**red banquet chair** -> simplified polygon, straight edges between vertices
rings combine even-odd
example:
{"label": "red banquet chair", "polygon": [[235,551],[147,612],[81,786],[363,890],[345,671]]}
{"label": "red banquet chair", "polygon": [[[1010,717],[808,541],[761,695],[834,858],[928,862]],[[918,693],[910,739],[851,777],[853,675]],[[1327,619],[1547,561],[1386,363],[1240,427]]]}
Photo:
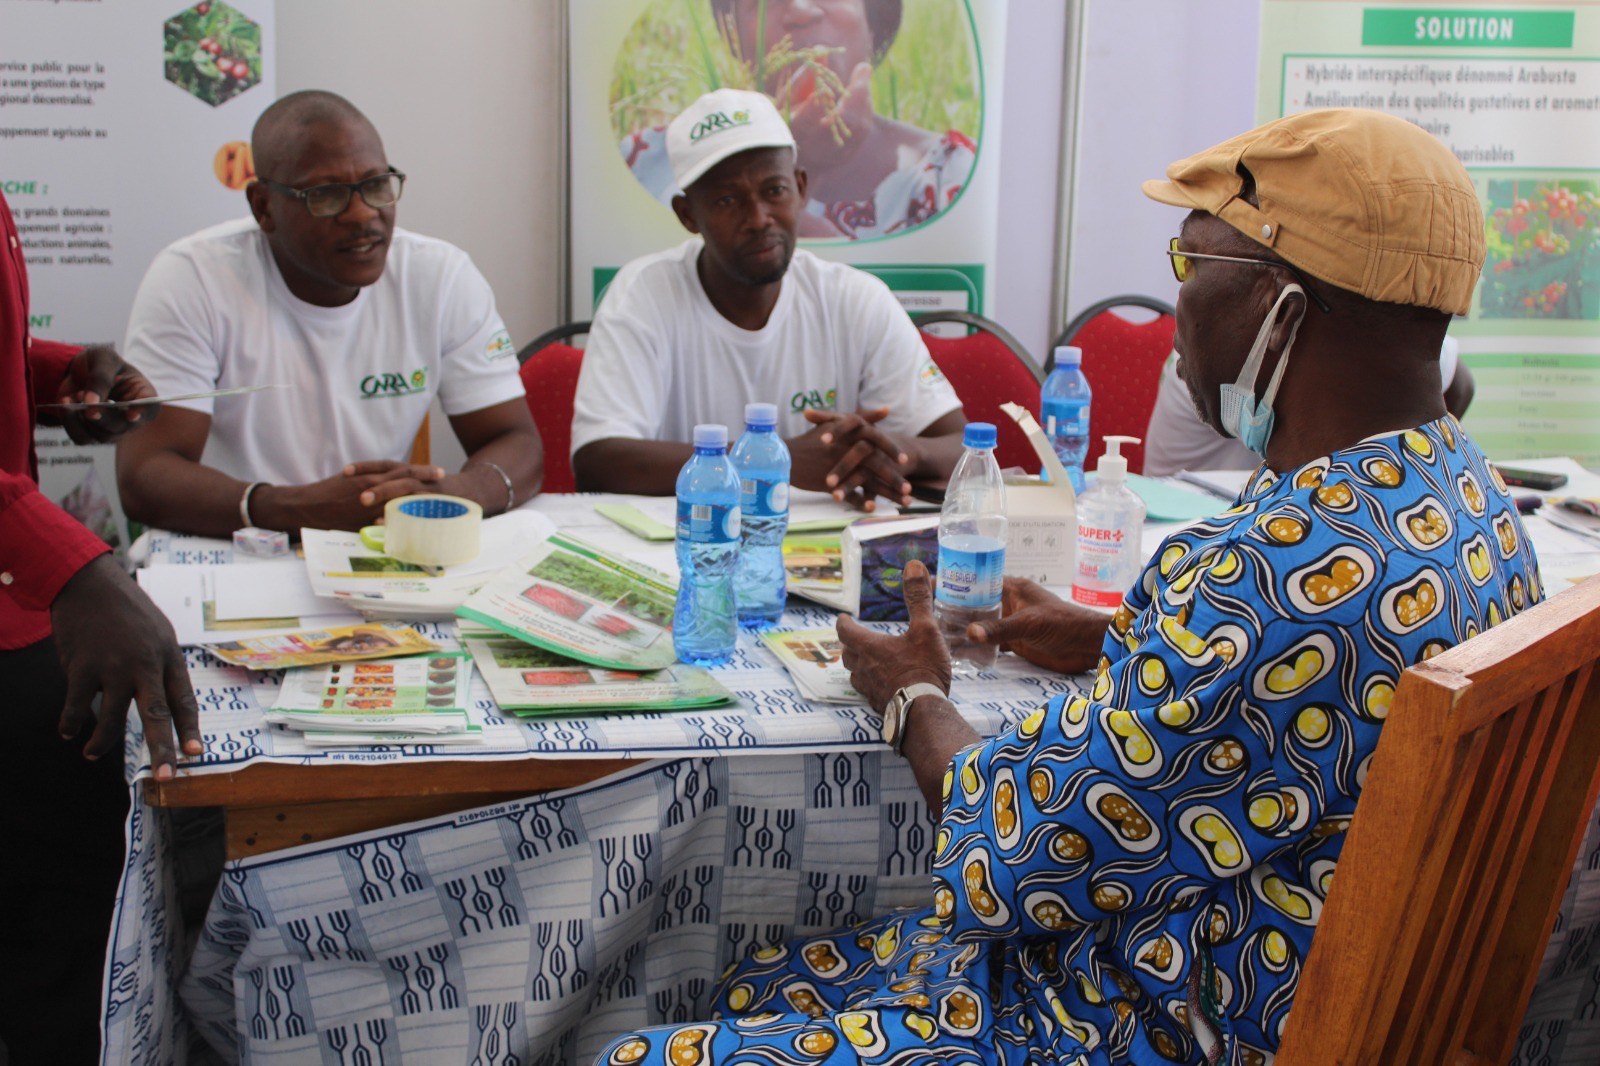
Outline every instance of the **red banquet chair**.
{"label": "red banquet chair", "polygon": [[[912,321],[920,329],[932,359],[951,384],[962,404],[965,420],[994,423],[998,431],[996,457],[1001,467],[1020,467],[1031,473],[1038,473],[1041,465],[1031,445],[1012,420],[1000,410],[1000,404],[1013,401],[1027,408],[1037,419],[1040,415],[1040,384],[1043,375],[1037,363],[1008,331],[984,316],[964,311],[937,311],[912,314]],[[929,333],[925,327],[941,323],[956,323],[969,327],[968,335],[949,339]]]}
{"label": "red banquet chair", "polygon": [[559,326],[540,335],[519,351],[520,374],[526,393],[526,401],[542,440],[545,466],[542,492],[569,493],[577,489],[569,455],[575,394],[584,350],[565,342],[589,331],[591,322],[582,321]]}
{"label": "red banquet chair", "polygon": [[[1079,314],[1065,328],[1055,346],[1076,345],[1083,350],[1082,368],[1092,390],[1091,441],[1084,469],[1094,471],[1108,435],[1127,435],[1145,439],[1157,397],[1162,368],[1171,351],[1175,326],[1174,307],[1157,299],[1139,295],[1124,295],[1100,301]],[[1125,447],[1130,472],[1143,473],[1144,445]],[[1155,318],[1137,323],[1116,312],[1121,307],[1137,307],[1156,312]]]}

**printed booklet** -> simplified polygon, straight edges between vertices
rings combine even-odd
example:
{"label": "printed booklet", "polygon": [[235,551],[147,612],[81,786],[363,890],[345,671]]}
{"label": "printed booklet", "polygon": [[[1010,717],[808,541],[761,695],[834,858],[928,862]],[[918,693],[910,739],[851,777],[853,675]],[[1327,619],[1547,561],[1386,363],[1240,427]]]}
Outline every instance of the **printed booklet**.
{"label": "printed booklet", "polygon": [[274,706],[263,714],[267,722],[305,730],[431,734],[468,732],[469,686],[472,668],[468,657],[461,653],[443,653],[427,656],[345,663],[293,670],[287,673]]}
{"label": "printed booklet", "polygon": [[669,576],[561,533],[551,534],[518,563],[496,574],[456,611],[457,616],[488,627],[519,640],[592,665],[623,671],[660,670],[676,661],[671,632],[677,587]]}
{"label": "printed booklet", "polygon": [[223,661],[255,670],[282,669],[438,652],[440,647],[408,625],[392,622],[373,622],[355,625],[294,631],[275,636],[265,636],[204,645],[212,654]]}
{"label": "printed booklet", "polygon": [[679,663],[654,671],[615,670],[579,662],[480,625],[462,621],[459,635],[500,709],[524,717],[593,712],[685,709],[718,706],[733,702],[733,697],[707,670]]}
{"label": "printed booklet", "polygon": [[842,665],[842,647],[834,629],[765,631],[759,639],[776,655],[791,677],[802,697],[816,702],[861,705],[867,702],[850,684],[849,671]]}

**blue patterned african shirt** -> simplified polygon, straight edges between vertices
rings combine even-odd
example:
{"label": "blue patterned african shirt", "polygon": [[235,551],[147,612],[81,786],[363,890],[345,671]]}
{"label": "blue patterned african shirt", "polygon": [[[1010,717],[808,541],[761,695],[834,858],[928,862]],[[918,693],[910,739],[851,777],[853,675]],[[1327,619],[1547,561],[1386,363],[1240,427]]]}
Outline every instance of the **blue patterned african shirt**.
{"label": "blue patterned african shirt", "polygon": [[1402,670],[1479,633],[1541,598],[1535,558],[1502,481],[1452,417],[1410,431],[1380,436],[1279,477],[1259,469],[1232,509],[1167,538],[1114,618],[1088,696],[1059,697],[1013,730],[959,753],[945,779],[946,807],[935,843],[933,907],[759,951],[731,972],[718,997],[717,1021],[633,1033],[608,1047],[603,1063],[981,1063],[1268,1062],[1277,1046],[1362,783]]}

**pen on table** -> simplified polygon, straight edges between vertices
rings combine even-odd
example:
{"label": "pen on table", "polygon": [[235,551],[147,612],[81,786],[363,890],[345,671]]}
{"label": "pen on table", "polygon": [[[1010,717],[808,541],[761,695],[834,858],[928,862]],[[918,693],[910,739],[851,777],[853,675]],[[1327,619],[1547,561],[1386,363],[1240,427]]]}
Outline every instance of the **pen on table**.
{"label": "pen on table", "polygon": [[1215,497],[1231,503],[1237,499],[1238,493],[1200,476],[1187,471],[1180,471],[1174,475],[1174,479],[1198,488]]}
{"label": "pen on table", "polygon": [[1576,522],[1563,517],[1556,517],[1553,508],[1541,511],[1540,517],[1549,524],[1569,534],[1594,544],[1600,547],[1600,532],[1583,526]]}

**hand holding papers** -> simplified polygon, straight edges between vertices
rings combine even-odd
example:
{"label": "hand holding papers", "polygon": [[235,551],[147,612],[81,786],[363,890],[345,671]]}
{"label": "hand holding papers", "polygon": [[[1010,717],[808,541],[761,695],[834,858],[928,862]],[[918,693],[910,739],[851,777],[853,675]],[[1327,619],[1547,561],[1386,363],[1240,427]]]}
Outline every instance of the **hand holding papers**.
{"label": "hand holding papers", "polygon": [[287,384],[271,383],[160,397],[146,397],[129,400],[103,400],[91,403],[64,401],[37,405],[41,407],[69,411],[81,411],[93,409],[106,410],[123,410],[168,403],[240,395],[271,389],[286,388]]}

